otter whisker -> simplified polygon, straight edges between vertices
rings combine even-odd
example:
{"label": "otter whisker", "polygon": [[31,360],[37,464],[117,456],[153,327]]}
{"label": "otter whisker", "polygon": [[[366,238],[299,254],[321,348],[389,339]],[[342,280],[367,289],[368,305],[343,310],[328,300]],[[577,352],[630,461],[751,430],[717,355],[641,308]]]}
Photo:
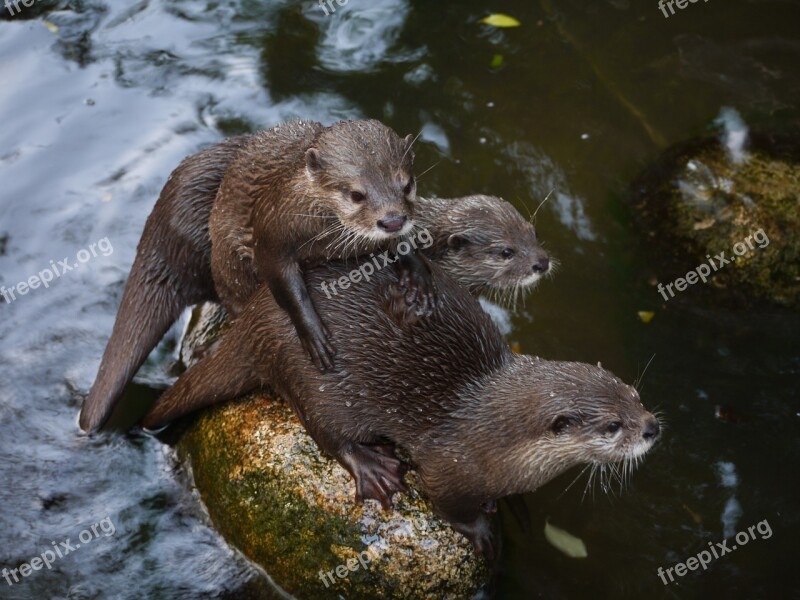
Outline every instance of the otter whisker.
{"label": "otter whisker", "polygon": [[592,461],[591,465],[591,469],[589,477],[582,496],[581,503],[585,498],[587,493],[591,488],[592,494],[592,499],[594,502],[594,488],[593,483],[595,480],[595,475],[597,471],[600,464]]}
{"label": "otter whisker", "polygon": [[528,213],[529,217],[528,221],[530,222],[533,218],[533,216],[526,202],[521,198],[517,195],[515,193],[515,198],[523,205]]}
{"label": "otter whisker", "polygon": [[[343,223],[339,222],[339,233],[336,238],[329,242],[325,249],[330,251],[333,247],[334,252],[338,247],[341,240],[345,238],[349,235],[349,229]],[[329,251],[328,258],[330,258],[331,254]]]}
{"label": "otter whisker", "polygon": [[553,188],[542,201],[537,207],[533,214],[532,220],[535,225],[535,222],[536,216],[539,210],[547,201],[555,190],[555,188]]}
{"label": "otter whisker", "polygon": [[441,159],[435,163],[421,174],[416,176],[417,181],[423,177],[426,174],[441,163],[443,159]]}
{"label": "otter whisker", "polygon": [[577,481],[586,471],[588,469],[592,466],[592,463],[587,463],[584,467],[566,488],[562,492],[556,499],[560,499]]}
{"label": "otter whisker", "polygon": [[330,219],[334,219],[338,218],[333,215],[308,214],[300,213],[291,213],[293,217],[294,216],[298,216],[315,218]]}
{"label": "otter whisker", "polygon": [[414,144],[420,136],[422,132],[422,130],[420,130],[420,131],[414,138],[410,144],[409,144],[401,158],[400,162],[402,163],[408,153],[412,148]]}
{"label": "otter whisker", "polygon": [[343,224],[337,220],[336,222],[325,228],[317,235],[311,238],[299,247],[302,248],[308,244],[313,244],[320,239],[334,232],[339,228],[344,228]]}
{"label": "otter whisker", "polygon": [[655,357],[655,352],[646,365],[644,370],[640,376],[635,380],[633,386],[637,391],[641,391],[639,387],[648,368],[652,362]]}

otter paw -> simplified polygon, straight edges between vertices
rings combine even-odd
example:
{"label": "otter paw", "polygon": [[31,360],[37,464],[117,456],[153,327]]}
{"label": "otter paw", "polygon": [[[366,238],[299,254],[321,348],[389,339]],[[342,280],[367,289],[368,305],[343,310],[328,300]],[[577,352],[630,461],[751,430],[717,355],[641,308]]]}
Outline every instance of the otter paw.
{"label": "otter paw", "polygon": [[404,293],[405,304],[410,307],[414,307],[417,315],[427,317],[432,315],[436,305],[436,290],[433,275],[427,265],[412,263],[408,265],[401,265],[399,284]]}
{"label": "otter paw", "polygon": [[391,284],[387,288],[384,300],[384,310],[389,317],[399,326],[403,328],[412,327],[424,318],[405,302],[405,289],[401,288],[399,284]]}
{"label": "otter paw", "polygon": [[471,522],[451,522],[454,529],[465,536],[472,544],[476,553],[483,555],[490,562],[494,561],[496,556],[495,549],[495,535],[493,530],[491,521],[485,513],[481,513],[478,518]]}
{"label": "otter paw", "polygon": [[346,462],[356,482],[356,502],[360,504],[367,498],[378,500],[385,511],[389,510],[392,504],[391,499],[394,493],[409,491],[403,479],[408,467],[394,455],[394,450],[392,446],[378,446],[358,445],[356,449],[348,455]]}
{"label": "otter paw", "polygon": [[302,331],[298,330],[300,340],[303,347],[317,368],[324,372],[329,371],[334,369],[334,359],[336,350],[329,338],[330,337],[325,327],[321,324],[312,326]]}

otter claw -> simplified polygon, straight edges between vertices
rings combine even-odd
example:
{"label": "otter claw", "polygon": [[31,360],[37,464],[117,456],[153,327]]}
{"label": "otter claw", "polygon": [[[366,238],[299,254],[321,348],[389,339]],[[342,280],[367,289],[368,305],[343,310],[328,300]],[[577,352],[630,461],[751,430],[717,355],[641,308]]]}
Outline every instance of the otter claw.
{"label": "otter claw", "polygon": [[468,523],[460,522],[452,522],[454,529],[465,536],[472,544],[476,553],[483,555],[491,563],[496,557],[494,534],[491,522],[485,513],[481,513],[474,521]]}
{"label": "otter claw", "polygon": [[415,307],[416,316],[432,316],[436,301],[436,293],[433,275],[428,265],[419,256],[406,256],[399,266],[399,286],[404,293],[404,301],[408,307]]}
{"label": "otter claw", "polygon": [[391,499],[394,493],[409,491],[403,478],[407,468],[405,464],[395,457],[392,447],[358,445],[356,449],[345,457],[345,461],[356,482],[356,503],[362,504],[366,498],[378,500],[384,510],[388,510],[392,507]]}
{"label": "otter claw", "polygon": [[324,372],[334,369],[334,357],[336,353],[336,349],[329,340],[327,335],[321,331],[311,333],[301,336],[301,343],[304,348],[317,368]]}

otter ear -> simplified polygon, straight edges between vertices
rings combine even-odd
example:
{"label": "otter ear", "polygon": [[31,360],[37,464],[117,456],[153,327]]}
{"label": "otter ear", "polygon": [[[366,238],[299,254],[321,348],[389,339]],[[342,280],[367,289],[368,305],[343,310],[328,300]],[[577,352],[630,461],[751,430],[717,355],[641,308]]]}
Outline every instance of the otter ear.
{"label": "otter ear", "polygon": [[416,138],[412,134],[408,134],[404,139],[406,146],[405,154],[409,157],[412,164],[414,160],[415,155],[412,149],[411,149]]}
{"label": "otter ear", "polygon": [[470,244],[470,240],[465,236],[461,234],[453,234],[449,236],[447,243],[449,248],[453,250],[458,250],[465,246]]}
{"label": "otter ear", "polygon": [[306,168],[309,174],[313,175],[317,173],[322,170],[322,161],[319,154],[318,150],[314,148],[310,148],[306,151],[305,156]]}
{"label": "otter ear", "polygon": [[574,423],[573,419],[566,415],[560,415],[555,419],[551,425],[550,430],[555,434],[559,434],[565,430],[568,427]]}

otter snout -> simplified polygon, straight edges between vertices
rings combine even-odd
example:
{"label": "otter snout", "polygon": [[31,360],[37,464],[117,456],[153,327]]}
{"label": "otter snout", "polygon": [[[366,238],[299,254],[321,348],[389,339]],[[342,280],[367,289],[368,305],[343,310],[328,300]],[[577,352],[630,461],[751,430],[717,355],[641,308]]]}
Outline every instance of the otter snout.
{"label": "otter snout", "polygon": [[650,442],[654,442],[658,437],[660,433],[660,425],[657,419],[651,416],[648,419],[645,424],[642,432],[642,436],[646,441]]}
{"label": "otter snout", "polygon": [[401,230],[405,225],[408,219],[407,215],[389,214],[377,221],[378,228],[388,233],[395,233]]}
{"label": "otter snout", "polygon": [[539,275],[543,275],[549,270],[550,266],[550,260],[546,255],[541,257],[534,261],[532,268],[533,272]]}

